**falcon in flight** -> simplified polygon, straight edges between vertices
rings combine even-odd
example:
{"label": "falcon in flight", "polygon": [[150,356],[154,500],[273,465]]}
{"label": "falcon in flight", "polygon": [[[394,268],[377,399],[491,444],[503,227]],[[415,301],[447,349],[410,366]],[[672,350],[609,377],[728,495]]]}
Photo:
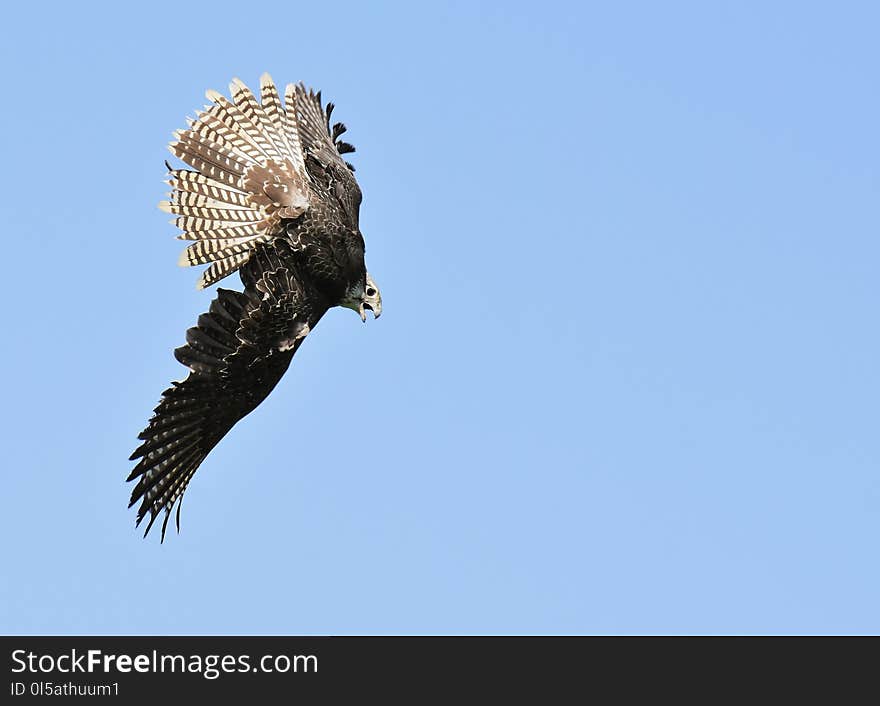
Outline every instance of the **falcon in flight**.
{"label": "falcon in flight", "polygon": [[304,339],[330,307],[341,306],[355,310],[365,322],[367,309],[377,318],[381,312],[381,294],[364,266],[365,246],[358,217],[362,196],[351,166],[341,157],[355,148],[339,139],[346,129],[342,123],[330,124],[333,103],[322,106],[321,95],[298,84],[287,85],[283,102],[269,74],[261,76],[259,101],[239,79],[232,80],[229,98],[212,90],[207,93],[209,104],[175,134],[169,150],[192,169],[168,169],[171,194],[159,207],[174,216],[182,240],[193,241],[180,256],[180,265],[208,265],[197,285],[201,290],[238,270],[244,291],[219,288],[209,308],[187,332],[185,345],[175,350],[175,358],[190,369],[187,378],[165,390],[130,460],[140,459],[127,480],[135,482],[129,507],[139,502],[137,524],[149,515],[145,536],[163,510],[162,541],[175,504],[178,532],[182,497],[194,473],[211,450],[238,421],[258,406],[278,383]]}

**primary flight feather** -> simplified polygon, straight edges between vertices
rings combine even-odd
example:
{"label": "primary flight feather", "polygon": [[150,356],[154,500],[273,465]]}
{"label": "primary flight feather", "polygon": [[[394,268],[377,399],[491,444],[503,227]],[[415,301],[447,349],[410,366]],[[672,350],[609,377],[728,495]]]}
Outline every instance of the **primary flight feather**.
{"label": "primary flight feather", "polygon": [[329,308],[340,305],[357,311],[364,321],[368,309],[377,317],[381,314],[381,294],[364,266],[364,242],[357,219],[362,196],[351,167],[341,156],[355,149],[339,139],[346,126],[330,123],[333,105],[322,106],[321,95],[298,84],[287,85],[283,102],[269,75],[261,76],[259,100],[238,78],[231,81],[229,98],[211,90],[206,94],[211,103],[190,120],[188,129],[176,131],[168,149],[192,169],[168,169],[171,194],[159,207],[175,216],[181,239],[191,241],[178,262],[183,265],[208,265],[197,285],[202,289],[238,271],[244,291],[219,289],[209,308],[187,332],[185,345],[175,350],[175,358],[191,370],[187,378],[166,389],[130,460],[140,459],[127,480],[136,481],[129,506],[138,503],[137,524],[149,515],[145,536],[163,511],[162,540],[176,504],[178,530],[181,499],[194,473],[211,450],[236,423],[262,402],[281,378],[299,346]]}

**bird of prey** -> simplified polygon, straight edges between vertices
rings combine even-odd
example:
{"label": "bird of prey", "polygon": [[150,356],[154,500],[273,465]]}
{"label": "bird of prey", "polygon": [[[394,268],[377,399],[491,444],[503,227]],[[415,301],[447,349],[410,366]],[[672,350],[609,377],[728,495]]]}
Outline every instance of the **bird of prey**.
{"label": "bird of prey", "polygon": [[196,286],[203,289],[238,270],[244,291],[219,288],[209,308],[186,333],[186,344],[174,351],[178,361],[189,368],[188,377],[165,390],[130,460],[140,459],[127,480],[136,482],[129,507],[138,502],[137,525],[149,514],[145,536],[163,510],[162,540],[175,503],[178,532],[182,497],[198,466],[235,423],[257,407],[278,383],[304,339],[331,306],[353,308],[365,322],[367,309],[377,318],[381,312],[381,294],[364,266],[364,241],[359,228],[359,209],[362,197],[352,166],[341,157],[355,148],[339,139],[346,129],[342,123],[330,124],[333,103],[322,106],[321,94],[296,83],[287,85],[283,102],[270,76],[260,77],[260,100],[238,78],[231,81],[229,98],[210,90],[207,94],[210,104],[188,121],[189,128],[175,132],[169,150],[192,169],[168,167],[171,194],[159,207],[177,217],[173,221],[182,231],[178,238],[192,242],[181,255],[180,265],[209,265]]}

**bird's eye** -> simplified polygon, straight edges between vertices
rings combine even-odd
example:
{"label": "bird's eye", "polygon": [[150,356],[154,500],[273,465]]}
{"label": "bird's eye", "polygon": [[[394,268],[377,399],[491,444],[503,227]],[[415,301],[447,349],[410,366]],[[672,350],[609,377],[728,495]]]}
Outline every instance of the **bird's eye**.
{"label": "bird's eye", "polygon": [[366,289],[366,295],[370,297],[375,296],[376,292],[376,290],[370,287]]}

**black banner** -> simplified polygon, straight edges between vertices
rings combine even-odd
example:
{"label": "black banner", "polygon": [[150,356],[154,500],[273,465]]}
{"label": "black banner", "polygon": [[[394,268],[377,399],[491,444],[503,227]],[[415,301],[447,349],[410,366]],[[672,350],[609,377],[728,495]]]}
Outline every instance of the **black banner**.
{"label": "black banner", "polygon": [[4,654],[6,682],[2,687],[2,702],[34,698],[82,696],[130,702],[184,695],[235,700],[273,697],[310,698],[322,703],[334,696],[403,696],[418,704],[440,694],[453,697],[522,695],[528,691],[542,694],[546,703],[601,691],[620,697],[653,693],[678,694],[696,690],[698,683],[706,696],[740,693],[746,695],[784,695],[805,687],[815,695],[824,684],[838,690],[852,688],[874,672],[876,640],[785,638],[619,638],[579,637],[2,637],[0,641]]}

